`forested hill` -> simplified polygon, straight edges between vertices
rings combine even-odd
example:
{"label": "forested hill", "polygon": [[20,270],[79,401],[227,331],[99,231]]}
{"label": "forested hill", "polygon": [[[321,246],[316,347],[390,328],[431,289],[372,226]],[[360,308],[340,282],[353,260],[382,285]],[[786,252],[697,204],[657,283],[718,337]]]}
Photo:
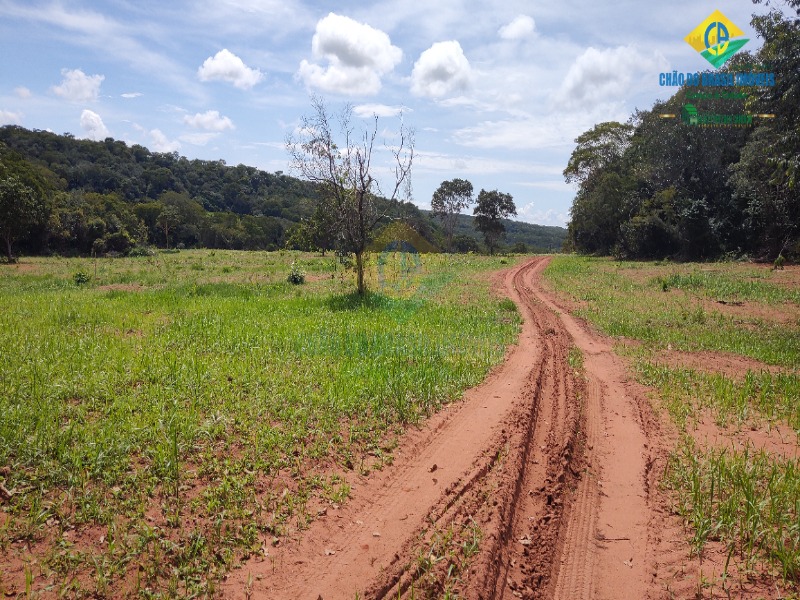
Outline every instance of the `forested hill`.
{"label": "forested hill", "polygon": [[[224,161],[190,160],[175,153],[154,153],[143,147],[108,138],[102,143],[15,126],[0,127],[0,167],[12,168],[24,182],[48,195],[47,215],[42,215],[14,245],[25,252],[87,253],[92,252],[124,252],[137,245],[201,247],[244,249],[276,249],[284,246],[294,226],[313,213],[316,186],[280,172],[270,173],[246,165],[228,166]],[[509,244],[523,244],[530,249],[559,249],[567,230],[507,221]],[[382,211],[406,222],[435,245],[441,246],[440,223],[412,204],[396,202],[383,205]],[[476,242],[479,238],[472,226],[472,217],[463,216],[461,232]],[[461,243],[463,249],[476,249],[474,243]]]}
{"label": "forested hill", "polygon": [[292,221],[298,220],[302,214],[301,201],[314,196],[314,189],[311,184],[280,173],[273,174],[243,165],[229,166],[224,161],[190,160],[176,153],[155,153],[140,145],[128,146],[125,142],[107,138],[102,142],[78,139],[69,134],[59,135],[44,131],[32,131],[16,126],[0,127],[0,141],[27,160],[52,172],[58,179],[60,190],[114,195],[126,202],[137,203],[160,199],[167,191],[182,194],[197,202],[207,211],[280,217]]}

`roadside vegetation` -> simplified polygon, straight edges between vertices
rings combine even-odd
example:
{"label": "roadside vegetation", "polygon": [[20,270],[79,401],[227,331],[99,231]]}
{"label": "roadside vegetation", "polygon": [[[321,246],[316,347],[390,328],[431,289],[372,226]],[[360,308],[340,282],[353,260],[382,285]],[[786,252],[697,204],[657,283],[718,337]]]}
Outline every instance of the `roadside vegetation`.
{"label": "roadside vegetation", "polygon": [[622,262],[604,258],[555,256],[544,275],[553,287],[572,302],[575,313],[618,340],[617,351],[630,357],[639,380],[655,390],[654,400],[672,419],[680,433],[664,478],[677,511],[685,521],[692,550],[702,557],[711,547],[721,554],[724,565],[720,581],[704,581],[703,586],[720,586],[729,593],[733,585],[760,579],[774,580],[790,594],[800,593],[800,407],[800,278],[797,271],[778,271],[750,263],[714,263],[692,264]]}
{"label": "roadside vegetation", "polygon": [[[514,259],[471,256],[368,254],[365,263],[368,294],[354,294],[353,275],[332,258],[294,252],[260,253],[192,250],[132,258],[102,259],[31,258],[18,265],[2,265],[0,284],[0,482],[7,493],[0,500],[0,595],[163,598],[213,595],[222,576],[248,555],[270,560],[270,550],[335,505],[346,502],[353,477],[390,463],[398,434],[480,381],[515,339],[520,323],[516,309],[492,294],[486,273],[512,263]],[[292,284],[286,279],[294,271],[303,273],[304,283]]]}

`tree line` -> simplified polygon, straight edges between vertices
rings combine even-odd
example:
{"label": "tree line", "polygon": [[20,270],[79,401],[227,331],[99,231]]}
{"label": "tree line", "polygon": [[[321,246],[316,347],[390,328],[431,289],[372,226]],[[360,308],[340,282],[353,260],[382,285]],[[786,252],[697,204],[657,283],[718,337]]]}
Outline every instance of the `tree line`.
{"label": "tree line", "polygon": [[[306,225],[326,217],[319,205],[320,185],[279,172],[269,173],[245,165],[229,166],[222,161],[190,160],[175,153],[154,153],[143,147],[108,138],[99,142],[14,126],[0,127],[0,251],[11,261],[15,252],[34,254],[124,254],[148,246],[272,250],[285,247],[307,250],[333,248],[331,240],[315,239]],[[408,201],[387,199],[378,194],[375,199],[381,214],[389,216],[378,223],[379,228],[400,219],[438,248],[448,247],[440,221]],[[530,249],[550,249],[561,245],[565,232],[562,228],[505,222],[510,231],[509,242]],[[484,250],[468,216],[459,215],[452,250],[465,252]]]}
{"label": "tree line", "polygon": [[[773,260],[780,256],[800,258],[800,196],[797,185],[800,160],[800,0],[787,3],[798,17],[788,16],[774,6],[767,14],[753,17],[752,24],[764,44],[755,54],[740,52],[721,70],[730,74],[768,69],[776,74],[774,87],[736,87],[733,95],[730,88],[682,87],[667,101],[655,103],[651,110],[636,111],[627,123],[602,122],[580,136],[564,172],[566,181],[577,185],[565,247],[578,252],[632,258],[714,259],[723,256]],[[705,127],[681,122],[681,114],[691,105],[713,114],[775,115],[771,118],[755,116],[751,127]]]}
{"label": "tree line", "polygon": [[13,260],[14,246],[27,253],[95,254],[124,253],[141,246],[230,248],[275,250],[284,244],[286,229],[302,217],[304,201],[315,192],[307,183],[280,173],[272,174],[242,165],[228,166],[222,161],[189,160],[174,153],[153,153],[143,147],[108,138],[102,142],[76,139],[70,134],[59,135],[43,131],[31,131],[15,126],[0,127],[0,231],[7,260]]}

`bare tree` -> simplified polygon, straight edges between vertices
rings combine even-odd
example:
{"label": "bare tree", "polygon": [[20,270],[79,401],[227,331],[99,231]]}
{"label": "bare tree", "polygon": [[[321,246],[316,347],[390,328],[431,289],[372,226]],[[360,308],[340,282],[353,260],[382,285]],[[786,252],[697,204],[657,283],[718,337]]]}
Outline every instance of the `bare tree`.
{"label": "bare tree", "polygon": [[336,118],[338,126],[335,131],[331,116],[322,98],[312,97],[313,114],[302,118],[298,133],[287,138],[286,145],[291,158],[291,167],[302,177],[319,185],[321,207],[331,215],[337,251],[355,256],[358,294],[363,295],[366,291],[364,276],[364,256],[379,221],[386,216],[378,211],[375,197],[384,196],[390,201],[397,200],[402,191],[409,190],[411,168],[414,155],[413,132],[401,123],[398,142],[389,148],[393,158],[394,172],[394,183],[390,194],[384,195],[373,173],[372,161],[378,129],[378,116],[373,117],[372,126],[356,133],[352,121],[352,107],[348,104]]}

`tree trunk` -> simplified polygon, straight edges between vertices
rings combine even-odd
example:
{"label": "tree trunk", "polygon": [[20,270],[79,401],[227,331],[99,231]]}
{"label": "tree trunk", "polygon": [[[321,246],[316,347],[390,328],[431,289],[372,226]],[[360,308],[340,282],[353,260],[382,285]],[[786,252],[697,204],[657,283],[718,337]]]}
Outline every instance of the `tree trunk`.
{"label": "tree trunk", "polygon": [[11,238],[9,237],[5,237],[6,247],[6,253],[9,265],[14,263],[14,261],[12,253],[12,249]]}
{"label": "tree trunk", "polygon": [[363,253],[360,252],[356,252],[357,283],[357,290],[358,294],[362,296],[366,294],[366,289],[364,279],[364,274]]}

